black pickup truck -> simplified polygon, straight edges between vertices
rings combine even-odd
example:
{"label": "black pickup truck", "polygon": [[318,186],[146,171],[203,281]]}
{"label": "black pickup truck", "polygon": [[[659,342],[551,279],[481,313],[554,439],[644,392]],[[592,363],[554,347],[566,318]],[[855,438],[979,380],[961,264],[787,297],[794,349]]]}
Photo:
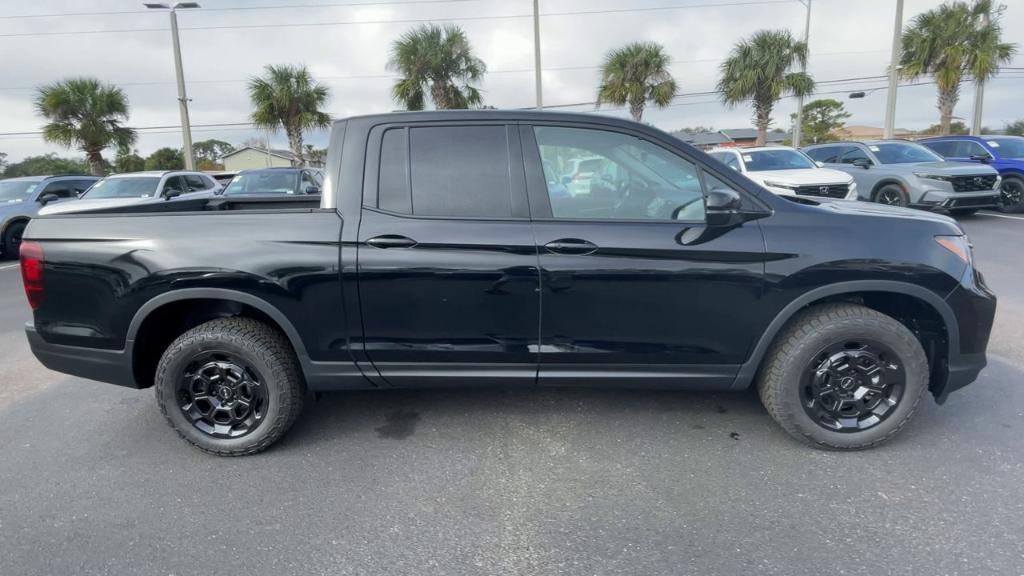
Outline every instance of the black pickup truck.
{"label": "black pickup truck", "polygon": [[[972,382],[982,368],[996,301],[972,263],[971,245],[956,222],[944,216],[856,202],[823,203],[775,196],[712,158],[664,133],[636,123],[594,115],[494,111],[400,113],[352,118],[334,123],[320,200],[217,198],[177,209],[172,201],[146,213],[122,209],[33,219],[21,250],[23,278],[35,321],[26,328],[33,353],[49,369],[133,388],[154,387],[161,411],[181,437],[211,454],[236,455],[259,452],[282,436],[299,414],[307,392],[396,387],[477,386],[578,386],[664,387],[726,391],[757,386],[767,410],[787,432],[814,445],[838,449],[864,448],[890,439],[908,420],[927,390],[940,404],[950,392]],[[588,172],[573,169],[586,160]]]}

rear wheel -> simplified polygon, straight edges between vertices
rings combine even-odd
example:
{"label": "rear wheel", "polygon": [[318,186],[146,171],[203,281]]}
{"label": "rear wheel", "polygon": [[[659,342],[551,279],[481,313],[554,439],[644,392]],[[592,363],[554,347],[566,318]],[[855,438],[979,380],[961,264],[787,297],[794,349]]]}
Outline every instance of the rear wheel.
{"label": "rear wheel", "polygon": [[895,184],[887,184],[875,192],[874,199],[876,203],[892,206],[905,207],[909,205],[909,200],[906,194],[901,187]]}
{"label": "rear wheel", "polygon": [[20,247],[25,229],[27,226],[27,222],[15,222],[8,227],[3,236],[3,253],[7,258],[18,259],[20,252]]}
{"label": "rear wheel", "polygon": [[844,450],[868,448],[886,441],[898,432],[912,416],[928,383],[928,362],[920,343],[908,329],[893,318],[857,304],[837,303],[811,308],[795,318],[774,343],[759,376],[758,387],[763,404],[774,419],[794,437],[819,447]]}
{"label": "rear wheel", "polygon": [[999,200],[999,209],[1004,212],[1009,212],[1014,213],[1024,211],[1024,179],[1018,177],[1010,176],[1003,179],[1001,187],[1001,192]]}
{"label": "rear wheel", "polygon": [[183,334],[170,345],[158,364],[155,380],[156,395],[161,411],[181,437],[203,451],[217,455],[232,456],[252,454],[266,449],[285,433],[301,411],[304,394],[304,386],[296,358],[286,338],[278,331],[258,321],[247,318],[222,318],[205,323]]}

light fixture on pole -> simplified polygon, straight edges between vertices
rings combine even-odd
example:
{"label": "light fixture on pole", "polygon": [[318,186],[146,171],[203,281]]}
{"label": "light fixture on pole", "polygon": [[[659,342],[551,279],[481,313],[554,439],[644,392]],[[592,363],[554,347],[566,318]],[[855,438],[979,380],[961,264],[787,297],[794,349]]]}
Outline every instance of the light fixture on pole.
{"label": "light fixture on pole", "polygon": [[186,93],[181,56],[176,11],[180,9],[190,9],[201,8],[197,2],[178,2],[172,5],[164,3],[143,3],[145,7],[150,9],[169,10],[175,64],[180,116],[183,136],[183,154],[185,162],[185,168],[191,170],[195,169],[188,109],[188,99]]}
{"label": "light fixture on pole", "polygon": [[[804,101],[804,96],[798,96],[796,118],[793,128],[792,139],[792,144],[795,148],[800,146],[802,133],[802,124]],[[806,7],[806,14],[805,27],[803,41],[806,47],[809,42],[809,35],[811,8],[811,0],[797,0]],[[806,64],[802,64],[801,70],[806,73]]]}

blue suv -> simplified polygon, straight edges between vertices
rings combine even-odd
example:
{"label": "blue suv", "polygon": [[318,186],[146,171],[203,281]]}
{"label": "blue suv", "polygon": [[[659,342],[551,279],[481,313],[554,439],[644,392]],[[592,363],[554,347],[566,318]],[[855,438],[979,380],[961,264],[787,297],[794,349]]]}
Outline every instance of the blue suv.
{"label": "blue suv", "polygon": [[986,163],[996,169],[1002,177],[1001,192],[999,203],[1000,209],[1005,212],[1024,212],[1024,137],[1018,136],[994,135],[970,136],[960,135],[936,137],[920,140],[919,142],[949,160]]}

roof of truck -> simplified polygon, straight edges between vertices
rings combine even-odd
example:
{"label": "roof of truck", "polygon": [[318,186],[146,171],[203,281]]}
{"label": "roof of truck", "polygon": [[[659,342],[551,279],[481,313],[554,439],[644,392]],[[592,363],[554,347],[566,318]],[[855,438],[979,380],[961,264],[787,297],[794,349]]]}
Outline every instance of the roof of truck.
{"label": "roof of truck", "polygon": [[654,128],[649,125],[637,123],[631,120],[597,113],[557,112],[541,110],[432,110],[428,111],[406,111],[354,116],[337,120],[336,124],[351,121],[374,120],[403,122],[416,121],[444,121],[448,120],[471,121],[536,121],[555,122],[562,121],[585,122],[633,128],[640,126],[647,128]]}

